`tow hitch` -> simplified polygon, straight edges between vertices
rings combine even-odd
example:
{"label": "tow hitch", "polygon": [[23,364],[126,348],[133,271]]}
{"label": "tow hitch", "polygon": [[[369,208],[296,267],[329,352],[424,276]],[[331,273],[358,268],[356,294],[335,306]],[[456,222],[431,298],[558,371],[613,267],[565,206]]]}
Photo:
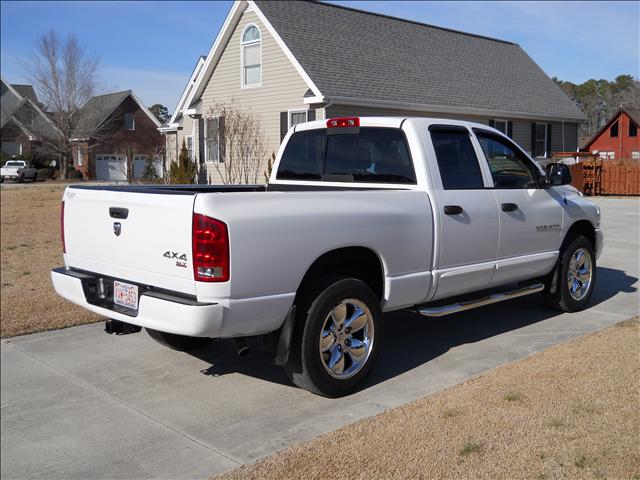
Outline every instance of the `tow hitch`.
{"label": "tow hitch", "polygon": [[124,335],[129,334],[136,333],[140,332],[142,327],[131,324],[117,320],[110,319],[105,321],[105,326],[104,331],[109,334]]}

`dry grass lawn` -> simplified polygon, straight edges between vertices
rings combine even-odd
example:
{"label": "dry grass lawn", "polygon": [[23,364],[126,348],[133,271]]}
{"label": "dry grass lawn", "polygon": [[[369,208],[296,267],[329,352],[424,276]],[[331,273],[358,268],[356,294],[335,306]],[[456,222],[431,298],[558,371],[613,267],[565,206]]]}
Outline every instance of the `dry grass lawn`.
{"label": "dry grass lawn", "polygon": [[14,188],[3,188],[0,192],[0,220],[1,226],[0,247],[1,263],[0,276],[1,280],[0,291],[0,336],[7,337],[99,321],[100,317],[70,303],[56,295],[51,284],[50,269],[63,265],[60,237],[60,205],[65,185],[53,184],[40,184]]}
{"label": "dry grass lawn", "polygon": [[247,479],[403,479],[426,478],[451,479],[601,479],[640,479],[640,323],[636,317],[605,330],[584,336],[474,378],[436,394],[345,427],[289,449],[253,465],[223,474],[218,480]]}

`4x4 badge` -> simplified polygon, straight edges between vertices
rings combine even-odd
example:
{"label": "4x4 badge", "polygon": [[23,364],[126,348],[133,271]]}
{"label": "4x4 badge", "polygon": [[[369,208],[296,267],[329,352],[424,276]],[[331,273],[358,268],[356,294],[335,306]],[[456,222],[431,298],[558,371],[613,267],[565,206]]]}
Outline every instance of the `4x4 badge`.
{"label": "4x4 badge", "polygon": [[113,231],[116,236],[119,236],[121,233],[121,223],[119,222],[114,222],[113,227]]}

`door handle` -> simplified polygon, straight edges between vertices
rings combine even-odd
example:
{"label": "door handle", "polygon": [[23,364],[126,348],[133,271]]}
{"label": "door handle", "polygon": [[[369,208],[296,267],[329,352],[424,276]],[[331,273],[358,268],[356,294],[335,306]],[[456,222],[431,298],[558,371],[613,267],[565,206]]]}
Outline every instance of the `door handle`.
{"label": "door handle", "polygon": [[461,206],[455,205],[448,205],[444,206],[444,213],[447,215],[455,215],[460,214],[463,212],[463,208]]}
{"label": "door handle", "polygon": [[518,209],[518,205],[514,203],[502,203],[501,207],[502,211],[506,212],[510,212],[514,211]]}
{"label": "door handle", "polygon": [[126,219],[128,216],[129,212],[127,208],[115,207],[110,207],[109,209],[109,213],[112,218],[122,219]]}

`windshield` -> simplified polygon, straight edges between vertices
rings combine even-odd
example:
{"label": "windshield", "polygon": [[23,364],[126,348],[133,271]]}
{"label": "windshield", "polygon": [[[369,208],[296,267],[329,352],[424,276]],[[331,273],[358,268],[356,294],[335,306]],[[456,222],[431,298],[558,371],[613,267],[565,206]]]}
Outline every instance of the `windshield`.
{"label": "windshield", "polygon": [[416,179],[405,136],[401,130],[396,128],[361,127],[355,132],[351,133],[332,132],[328,129],[308,130],[294,133],[285,147],[276,178],[287,180],[308,180],[342,182],[416,184]]}
{"label": "windshield", "polygon": [[22,167],[24,166],[24,162],[18,161],[8,161],[5,163],[5,167]]}

